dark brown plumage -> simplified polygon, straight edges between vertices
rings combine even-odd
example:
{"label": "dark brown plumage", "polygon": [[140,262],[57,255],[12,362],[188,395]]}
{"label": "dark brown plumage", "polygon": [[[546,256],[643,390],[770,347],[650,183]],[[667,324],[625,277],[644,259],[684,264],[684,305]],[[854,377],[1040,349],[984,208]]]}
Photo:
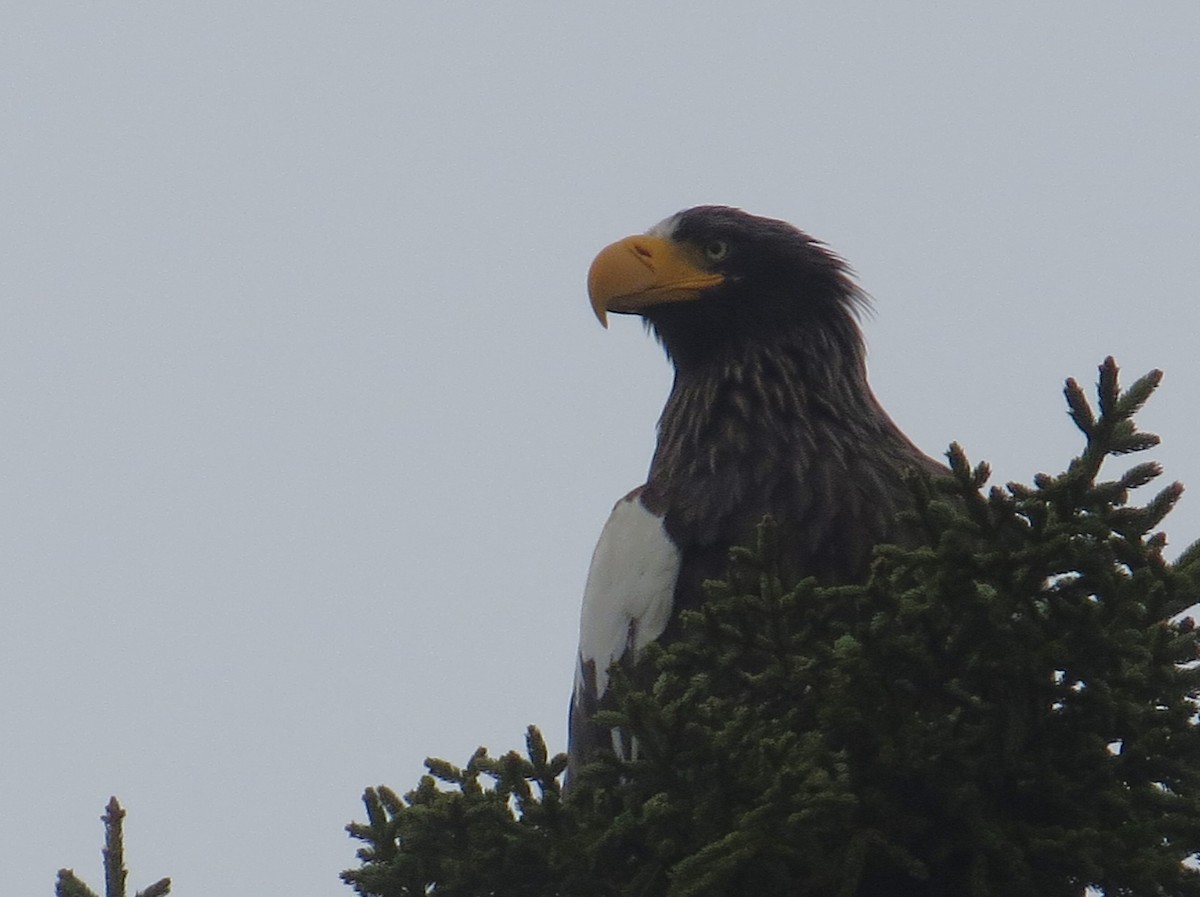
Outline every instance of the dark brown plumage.
{"label": "dark brown plumage", "polygon": [[[652,640],[673,638],[679,610],[703,601],[702,582],[724,573],[731,545],[751,543],[755,526],[769,513],[776,519],[791,579],[813,576],[828,584],[862,581],[875,545],[903,537],[897,514],[910,502],[905,473],[916,468],[936,473],[946,469],[913,446],[882,409],[867,383],[863,340],[857,318],[867,303],[840,260],[818,242],[784,222],[755,217],[736,209],[708,206],[680,212],[645,235],[618,242],[599,255],[588,280],[594,306],[602,319],[607,312],[641,314],[675,365],[675,381],[659,423],[659,438],[645,486],[619,504],[604,532],[590,571],[581,630],[580,668],[572,710],[570,755],[574,766],[610,740],[589,721],[606,696],[600,666],[614,660],[636,664],[638,648]],[[637,576],[647,538],[642,536],[620,556],[621,527],[645,526],[639,513],[649,513],[665,534],[658,557],[677,560],[674,578],[649,600],[639,594],[647,578]],[[622,630],[624,644],[609,644]]]}

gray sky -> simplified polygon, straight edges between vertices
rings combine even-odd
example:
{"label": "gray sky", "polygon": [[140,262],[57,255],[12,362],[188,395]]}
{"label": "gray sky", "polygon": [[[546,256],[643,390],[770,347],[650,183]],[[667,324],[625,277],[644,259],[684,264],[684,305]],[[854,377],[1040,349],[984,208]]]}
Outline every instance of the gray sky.
{"label": "gray sky", "polygon": [[[956,439],[1004,481],[1060,469],[1080,446],[1059,394],[1067,375],[1091,383],[1105,354],[1115,355],[1127,378],[1161,366],[1167,379],[1140,423],[1163,436],[1166,473],[1200,491],[1200,357],[1200,5],[1182,0],[1146,9],[1117,3],[895,4],[676,4],[154,3],[9,3],[0,32],[0,784],[0,864],[9,893],[49,893],[60,865],[100,885],[101,808],[112,793],[126,805],[131,887],[171,874],[177,894],[348,894],[335,875],[356,862],[342,825],[359,818],[364,785],[413,786],[429,753],[462,763],[480,742],[498,752],[519,746],[530,722],[562,750],[582,585],[593,543],[614,500],[643,480],[671,370],[634,320],[598,327],[584,295],[585,270],[598,248],[692,204],[716,201],[787,219],[828,242],[855,266],[878,311],[866,324],[874,388],[900,425],[932,455]],[[1200,534],[1200,498],[1190,492],[1167,524],[1174,555]]]}

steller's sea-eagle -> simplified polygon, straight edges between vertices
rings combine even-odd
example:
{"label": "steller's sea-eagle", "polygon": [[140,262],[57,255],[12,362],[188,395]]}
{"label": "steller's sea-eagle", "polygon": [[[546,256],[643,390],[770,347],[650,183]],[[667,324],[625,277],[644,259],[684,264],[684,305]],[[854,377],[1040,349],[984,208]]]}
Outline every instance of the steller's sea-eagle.
{"label": "steller's sea-eagle", "polygon": [[677,213],[642,235],[622,239],[601,251],[589,269],[588,288],[593,310],[606,327],[608,313],[641,314],[675,366],[674,383],[659,422],[657,443],[646,482],[617,502],[602,532],[589,569],[583,601],[579,653],[569,724],[570,770],[607,748],[627,756],[631,747],[622,733],[597,727],[592,717],[607,704],[609,668],[614,661],[633,667],[646,644],[676,638],[679,612],[704,601],[703,582],[724,574],[731,546],[752,543],[754,527],[769,513],[776,520],[785,575],[835,584],[863,581],[873,547],[901,536],[898,515],[912,496],[905,471],[945,472],[945,468],[915,447],[882,409],[867,383],[864,342],[856,317],[868,304],[843,262],[820,243],[789,224],[727,207],[703,206]]}

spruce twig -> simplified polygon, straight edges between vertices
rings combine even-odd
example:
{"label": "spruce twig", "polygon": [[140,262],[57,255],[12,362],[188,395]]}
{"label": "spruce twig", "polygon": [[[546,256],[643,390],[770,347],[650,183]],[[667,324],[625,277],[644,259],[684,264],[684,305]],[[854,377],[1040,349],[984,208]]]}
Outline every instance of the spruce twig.
{"label": "spruce twig", "polygon": [[[111,797],[101,818],[105,825],[105,847],[102,852],[105,882],[105,897],[126,897],[127,870],[124,863],[123,840],[123,820],[126,813],[115,797]],[[56,885],[56,897],[98,897],[95,893],[69,869],[59,869]],[[135,897],[165,897],[170,891],[170,878],[163,878],[136,894]]]}

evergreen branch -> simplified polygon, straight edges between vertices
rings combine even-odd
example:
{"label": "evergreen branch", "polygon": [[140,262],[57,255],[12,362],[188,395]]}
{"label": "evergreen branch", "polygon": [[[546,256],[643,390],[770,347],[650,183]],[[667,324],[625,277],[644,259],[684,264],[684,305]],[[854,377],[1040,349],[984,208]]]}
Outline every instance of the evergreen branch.
{"label": "evergreen branch", "polygon": [[1183,575],[1190,578],[1200,587],[1200,539],[1190,545],[1181,555],[1175,563],[1174,568]]}
{"label": "evergreen branch", "polygon": [[[1162,370],[1154,369],[1141,377],[1121,395],[1116,408],[1117,413],[1123,417],[1130,417],[1140,411],[1155,389],[1160,385],[1163,375]],[[1115,377],[1116,368],[1115,363],[1110,357],[1106,363],[1112,362]]]}
{"label": "evergreen branch", "polygon": [[127,871],[124,865],[123,848],[123,820],[126,814],[113,795],[107,805],[105,814],[101,818],[105,824],[106,836],[106,845],[103,852],[106,885],[106,897],[125,897],[125,888]]}
{"label": "evergreen branch", "polygon": [[1065,383],[1064,393],[1068,406],[1069,415],[1079,429],[1090,439],[1095,431],[1095,418],[1083,391],[1074,378],[1068,378]]}
{"label": "evergreen branch", "polygon": [[96,897],[98,896],[69,869],[59,869],[56,885],[56,897]]}
{"label": "evergreen branch", "polygon": [[463,770],[440,758],[427,758],[424,765],[434,777],[449,784],[462,786],[466,783],[467,777]]}
{"label": "evergreen branch", "polygon": [[1135,489],[1147,484],[1162,474],[1162,467],[1156,462],[1144,462],[1131,468],[1122,475],[1118,483],[1125,489]]}
{"label": "evergreen branch", "polygon": [[163,878],[153,884],[147,888],[137,892],[136,897],[165,897],[170,891],[170,887],[171,883],[169,878]]}
{"label": "evergreen branch", "polygon": [[1118,370],[1114,358],[1110,356],[1100,365],[1097,391],[1100,414],[1102,420],[1118,412],[1119,397]]}
{"label": "evergreen branch", "polygon": [[[123,833],[123,822],[126,812],[114,796],[109,801],[101,818],[105,825],[105,846],[102,852],[104,869],[106,897],[126,897],[127,870],[124,864]],[[69,869],[59,869],[56,883],[56,897],[96,897],[98,896]],[[135,897],[165,897],[170,891],[170,878],[163,878],[136,894]]]}

